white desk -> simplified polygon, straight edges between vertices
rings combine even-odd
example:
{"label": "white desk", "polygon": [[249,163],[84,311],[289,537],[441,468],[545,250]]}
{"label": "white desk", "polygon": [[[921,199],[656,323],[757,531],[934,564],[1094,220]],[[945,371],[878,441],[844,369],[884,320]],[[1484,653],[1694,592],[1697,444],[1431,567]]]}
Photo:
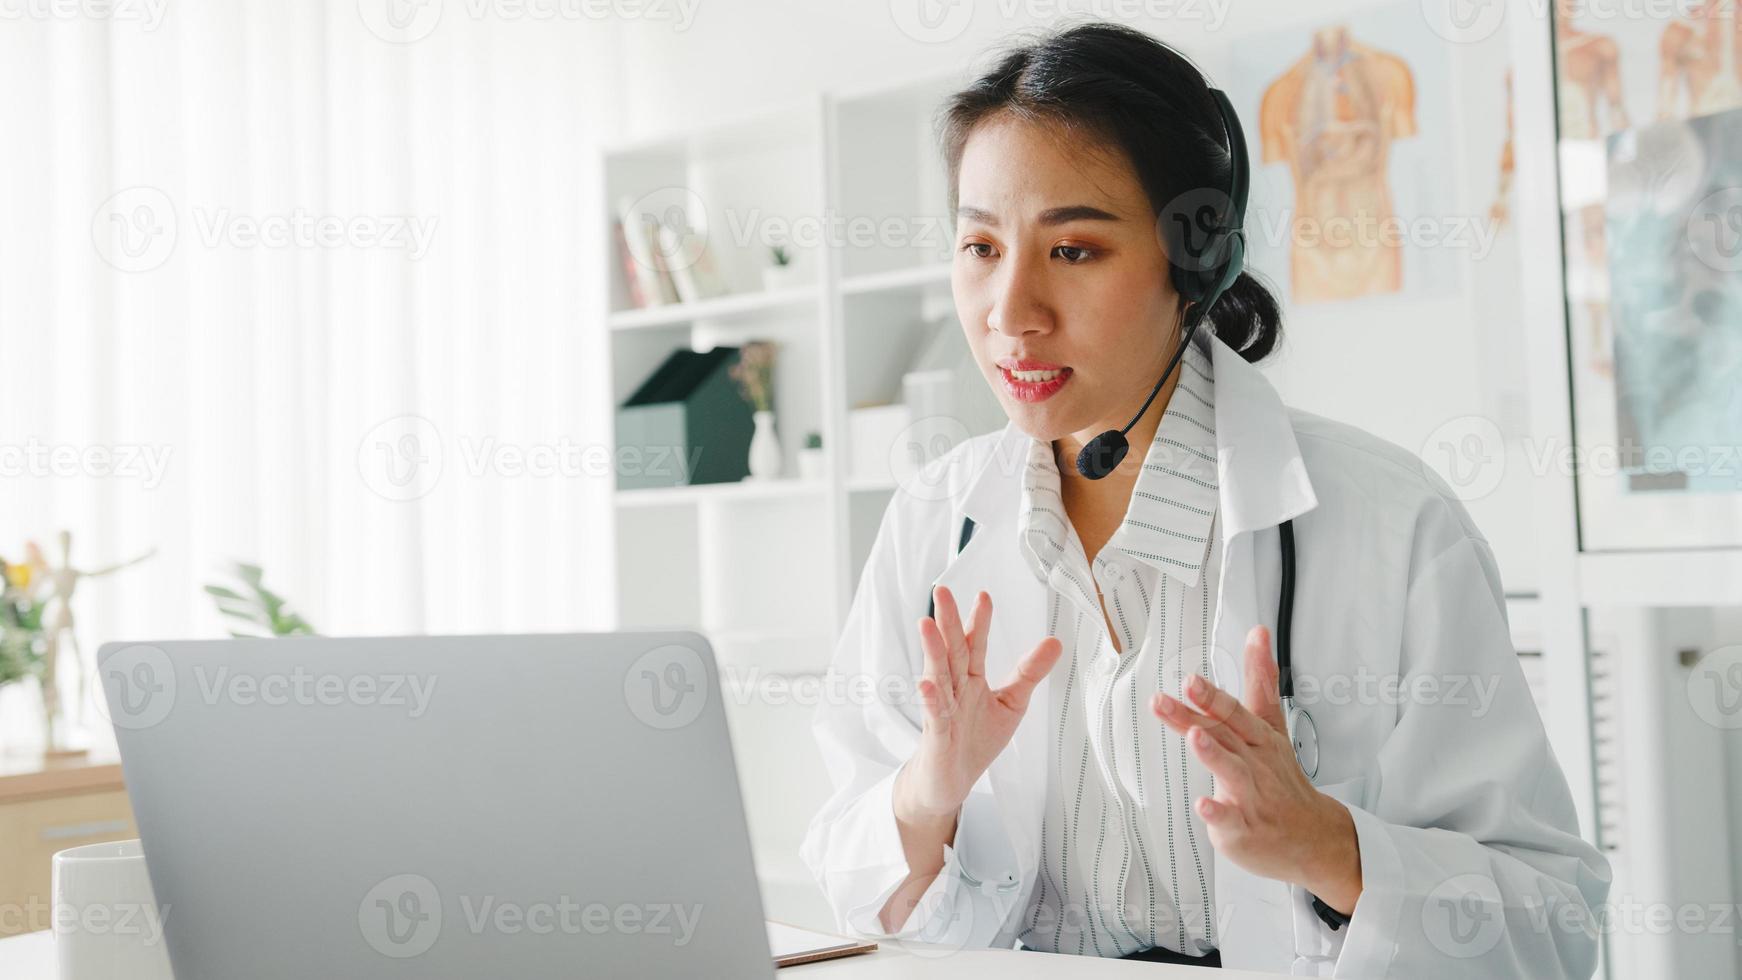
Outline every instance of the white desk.
{"label": "white desk", "polygon": [[[980,950],[952,952],[924,947],[925,956],[896,945],[883,945],[874,953],[837,960],[794,966],[777,971],[778,980],[1035,980],[1075,980],[1078,976],[1111,980],[1165,980],[1172,977],[1181,980],[1263,980],[1273,975],[1223,970],[1007,950]],[[52,933],[36,932],[0,940],[0,976],[12,980],[55,980],[55,965]]]}

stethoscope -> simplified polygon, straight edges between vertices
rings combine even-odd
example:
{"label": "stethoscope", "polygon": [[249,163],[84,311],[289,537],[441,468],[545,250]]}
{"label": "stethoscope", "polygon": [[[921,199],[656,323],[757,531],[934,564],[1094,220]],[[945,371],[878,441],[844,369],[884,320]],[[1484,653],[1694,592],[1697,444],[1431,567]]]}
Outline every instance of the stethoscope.
{"label": "stethoscope", "polygon": [[1295,582],[1295,547],[1292,520],[1285,520],[1279,526],[1281,558],[1281,580],[1275,644],[1279,678],[1279,699],[1284,714],[1285,728],[1301,768],[1309,780],[1316,778],[1319,765],[1318,733],[1310,712],[1296,703],[1292,671],[1291,627]]}

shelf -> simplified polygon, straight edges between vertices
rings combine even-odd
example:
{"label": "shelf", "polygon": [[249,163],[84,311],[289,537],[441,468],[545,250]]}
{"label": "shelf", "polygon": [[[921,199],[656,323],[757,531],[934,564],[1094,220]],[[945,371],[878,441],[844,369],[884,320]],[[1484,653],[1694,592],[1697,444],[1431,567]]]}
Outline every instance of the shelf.
{"label": "shelf", "polygon": [[851,477],[847,483],[847,489],[849,493],[864,493],[891,492],[898,488],[899,482],[887,476]]}
{"label": "shelf", "polygon": [[767,481],[749,480],[733,483],[718,483],[615,491],[615,502],[623,507],[681,506],[707,501],[730,502],[767,500],[824,494],[830,485],[822,480],[776,479]]}
{"label": "shelf", "polygon": [[699,320],[723,320],[742,319],[785,307],[817,302],[820,293],[818,286],[813,283],[776,290],[733,294],[690,303],[680,303],[611,313],[607,322],[611,330],[634,330],[688,325]]}
{"label": "shelf", "polygon": [[916,289],[949,283],[953,265],[947,261],[885,272],[860,275],[844,278],[841,283],[841,292],[845,295],[855,295],[878,292]]}

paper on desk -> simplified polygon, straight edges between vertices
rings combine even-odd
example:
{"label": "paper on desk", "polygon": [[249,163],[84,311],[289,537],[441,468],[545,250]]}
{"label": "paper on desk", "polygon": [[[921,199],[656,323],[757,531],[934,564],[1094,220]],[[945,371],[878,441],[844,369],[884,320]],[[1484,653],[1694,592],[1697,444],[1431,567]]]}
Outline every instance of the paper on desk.
{"label": "paper on desk", "polygon": [[807,930],[778,922],[766,921],[766,927],[769,946],[776,965],[781,967],[874,951],[877,947],[875,943]]}

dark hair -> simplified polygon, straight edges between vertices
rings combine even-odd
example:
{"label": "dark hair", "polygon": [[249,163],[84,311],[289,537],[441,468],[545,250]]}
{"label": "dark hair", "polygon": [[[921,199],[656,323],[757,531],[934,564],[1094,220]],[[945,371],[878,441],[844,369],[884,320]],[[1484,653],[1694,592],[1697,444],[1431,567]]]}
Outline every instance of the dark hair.
{"label": "dark hair", "polygon": [[[1229,187],[1231,162],[1222,119],[1203,73],[1181,53],[1152,36],[1122,25],[1096,22],[1059,29],[1006,51],[992,68],[946,102],[939,112],[938,130],[948,172],[950,211],[957,210],[959,169],[966,142],[977,124],[1001,113],[1056,127],[1060,132],[1121,150],[1138,176],[1155,212],[1158,229],[1175,227],[1185,201],[1203,201],[1206,192],[1224,196]],[[1281,309],[1268,287],[1247,270],[1216,301],[1207,314],[1216,336],[1251,362],[1259,361],[1275,348],[1281,332]],[[1170,261],[1180,261],[1176,251],[1169,248]]]}

